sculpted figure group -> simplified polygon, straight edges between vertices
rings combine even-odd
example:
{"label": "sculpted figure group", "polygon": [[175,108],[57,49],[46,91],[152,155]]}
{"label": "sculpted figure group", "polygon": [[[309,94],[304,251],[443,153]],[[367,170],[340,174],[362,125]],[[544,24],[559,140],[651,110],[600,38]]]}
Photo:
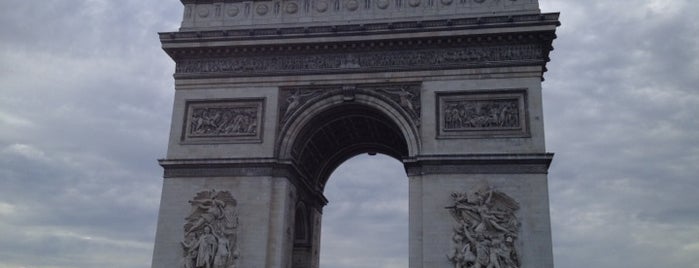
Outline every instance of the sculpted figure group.
{"label": "sculpted figure group", "polygon": [[227,190],[219,192],[212,190],[198,193],[194,199],[190,201],[192,208],[191,214],[186,218],[187,222],[184,227],[185,231],[185,240],[181,243],[183,250],[183,258],[181,262],[181,268],[237,268],[238,251],[237,246],[237,231],[238,225],[237,202]]}
{"label": "sculpted figure group", "polygon": [[520,262],[515,245],[520,225],[514,213],[520,208],[514,200],[503,193],[488,187],[471,193],[452,193],[454,204],[447,208],[458,223],[454,230],[453,238],[454,248],[446,257],[452,263],[454,268],[520,268]]}
{"label": "sculpted figure group", "polygon": [[231,75],[248,75],[252,73],[281,73],[285,74],[294,73],[314,73],[331,71],[335,72],[344,70],[349,71],[365,69],[369,70],[397,68],[415,70],[433,69],[441,65],[453,66],[458,65],[471,65],[486,62],[524,61],[541,59],[543,48],[537,44],[513,44],[511,45],[496,45],[481,47],[469,47],[451,48],[411,51],[392,51],[359,53],[349,58],[345,52],[322,55],[305,54],[301,55],[247,55],[239,57],[222,59],[215,58],[193,59],[183,60],[177,64],[176,69],[177,74],[208,73],[225,73]]}
{"label": "sculpted figure group", "polygon": [[238,107],[240,108],[200,108],[194,109],[191,120],[190,134],[199,136],[204,135],[212,135],[216,136],[225,135],[236,135],[255,134],[257,130],[257,108]]}
{"label": "sculpted figure group", "polygon": [[511,101],[461,101],[448,104],[444,111],[445,117],[445,129],[451,129],[488,128],[502,128],[519,127],[520,116],[517,102],[515,100]]}

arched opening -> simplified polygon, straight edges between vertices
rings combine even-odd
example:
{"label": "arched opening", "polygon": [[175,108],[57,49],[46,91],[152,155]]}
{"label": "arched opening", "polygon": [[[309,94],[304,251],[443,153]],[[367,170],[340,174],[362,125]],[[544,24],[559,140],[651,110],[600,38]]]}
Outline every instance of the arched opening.
{"label": "arched opening", "polygon": [[[345,197],[352,199],[352,192],[345,192],[336,198],[338,206],[324,207],[327,201],[326,184],[333,173],[339,166],[347,161],[355,170],[374,171],[373,175],[384,174],[387,170],[394,179],[376,177],[377,188],[372,198],[356,196],[356,200],[363,199],[351,209],[358,210],[366,210],[365,217],[356,219],[366,222],[353,221],[358,233],[348,235],[358,238],[380,234],[388,244],[372,239],[366,241],[356,240],[355,245],[359,252],[348,252],[335,261],[347,260],[345,265],[339,262],[326,267],[373,267],[379,257],[384,264],[380,267],[407,267],[407,205],[407,180],[402,161],[411,155],[411,148],[416,148],[411,121],[394,112],[386,103],[379,99],[371,99],[366,96],[359,96],[351,101],[343,101],[341,94],[337,100],[329,97],[325,107],[323,103],[318,104],[319,108],[315,110],[310,107],[303,112],[297,122],[292,122],[287,127],[293,128],[295,123],[299,124],[294,136],[281,139],[282,149],[280,158],[293,163],[299,177],[297,181],[307,190],[300,191],[298,199],[305,204],[305,208],[296,208],[295,224],[303,224],[305,227],[295,226],[295,232],[309,231],[307,243],[295,239],[292,258],[293,268],[318,267],[319,254],[321,245],[321,217],[329,210],[339,210],[339,214],[335,213],[330,214],[335,219],[341,219],[348,215],[342,211]],[[327,241],[329,256],[333,256],[333,247],[342,249],[349,238],[338,238],[332,232],[327,234],[332,241]],[[402,192],[396,196],[379,196],[378,192],[385,188]],[[348,175],[353,178],[337,180],[345,182],[361,182],[360,178],[340,171],[338,176]],[[374,256],[361,251],[371,247],[361,247],[362,243],[375,245]],[[341,224],[332,223],[332,227],[327,225],[330,230],[344,229]],[[374,163],[366,166],[357,165],[357,161]],[[372,217],[380,221],[370,223]],[[397,210],[389,213],[392,208]],[[363,260],[358,262],[350,259]],[[371,205],[372,200],[377,202]]]}
{"label": "arched opening", "polygon": [[379,111],[369,106],[355,103],[347,103],[329,109],[317,116],[304,127],[292,147],[291,156],[293,160],[307,180],[316,190],[323,191],[326,182],[333,170],[346,160],[356,155],[363,153],[375,154],[380,153],[388,155],[397,159],[404,159],[409,155],[408,146],[400,128],[390,118]]}
{"label": "arched opening", "polygon": [[408,181],[402,163],[391,157],[380,154],[373,156],[362,154],[349,159],[339,166],[331,175],[324,192],[330,203],[324,208],[320,256],[320,268],[356,268],[373,267],[377,268],[408,267]]}

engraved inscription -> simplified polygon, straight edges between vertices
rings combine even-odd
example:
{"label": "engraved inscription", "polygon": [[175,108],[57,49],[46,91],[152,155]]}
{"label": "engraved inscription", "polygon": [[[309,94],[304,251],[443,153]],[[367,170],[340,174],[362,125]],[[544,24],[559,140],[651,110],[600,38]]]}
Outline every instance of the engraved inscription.
{"label": "engraved inscription", "polygon": [[439,138],[460,137],[491,137],[495,136],[512,137],[526,136],[528,132],[526,113],[526,99],[524,90],[516,90],[498,91],[494,90],[490,92],[462,92],[442,93],[438,94],[439,102],[438,114],[439,126]]}
{"label": "engraved inscription", "polygon": [[260,126],[262,118],[262,101],[206,101],[204,102],[192,102],[188,103],[188,112],[184,140],[211,138],[216,139],[256,139],[260,137]]}
{"label": "engraved inscription", "polygon": [[180,267],[190,268],[235,267],[239,256],[237,239],[238,233],[238,219],[237,202],[228,191],[220,191],[212,190],[197,193],[193,200],[188,201],[192,207],[192,211],[186,219],[184,239],[181,243],[183,253]]}
{"label": "engraved inscription", "polygon": [[452,193],[453,204],[447,208],[458,224],[454,229],[452,238],[453,250],[447,254],[447,258],[455,268],[470,268],[491,267],[514,268],[520,267],[520,261],[515,244],[519,234],[520,223],[515,214],[519,209],[519,204],[513,199],[505,194],[490,187],[484,187],[480,189],[469,193],[464,192]]}

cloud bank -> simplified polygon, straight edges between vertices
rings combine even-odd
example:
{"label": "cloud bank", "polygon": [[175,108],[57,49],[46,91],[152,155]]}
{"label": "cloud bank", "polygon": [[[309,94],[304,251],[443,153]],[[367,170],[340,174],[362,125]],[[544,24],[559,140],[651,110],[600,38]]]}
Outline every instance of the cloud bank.
{"label": "cloud bank", "polygon": [[[165,155],[172,101],[174,64],[160,49],[156,32],[177,30],[182,10],[180,1],[94,0],[61,0],[27,1],[0,1],[0,107],[0,268],[35,267],[149,267],[161,188],[161,169],[154,160]],[[600,1],[540,0],[544,12],[560,11],[562,23],[543,86],[548,150],[557,153],[549,173],[555,261],[556,267],[692,267],[699,263],[699,164],[699,24],[693,14],[699,7],[695,1],[636,0],[621,2]],[[326,193],[331,202],[325,210],[321,254],[322,267],[407,267],[407,180],[399,162],[384,156],[359,156],[347,162],[332,175]]]}

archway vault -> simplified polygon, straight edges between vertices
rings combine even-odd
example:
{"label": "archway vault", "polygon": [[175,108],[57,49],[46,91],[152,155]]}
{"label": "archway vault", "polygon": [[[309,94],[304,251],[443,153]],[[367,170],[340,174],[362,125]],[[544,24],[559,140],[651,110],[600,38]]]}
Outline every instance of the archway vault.
{"label": "archway vault", "polygon": [[[418,136],[418,122],[413,115],[418,108],[409,103],[409,99],[419,92],[419,85],[385,86],[387,88],[399,88],[399,91],[384,91],[397,96],[395,100],[391,99],[389,93],[381,94],[381,85],[372,85],[372,90],[354,86],[345,86],[341,89],[318,91],[317,103],[312,96],[304,104],[294,103],[298,108],[291,110],[287,108],[283,112],[282,124],[278,141],[278,156],[280,160],[290,162],[297,166],[307,183],[321,192],[333,170],[346,160],[361,153],[382,153],[401,160],[417,154],[420,147]],[[294,91],[287,101],[294,102],[300,93],[300,89],[288,89]]]}

